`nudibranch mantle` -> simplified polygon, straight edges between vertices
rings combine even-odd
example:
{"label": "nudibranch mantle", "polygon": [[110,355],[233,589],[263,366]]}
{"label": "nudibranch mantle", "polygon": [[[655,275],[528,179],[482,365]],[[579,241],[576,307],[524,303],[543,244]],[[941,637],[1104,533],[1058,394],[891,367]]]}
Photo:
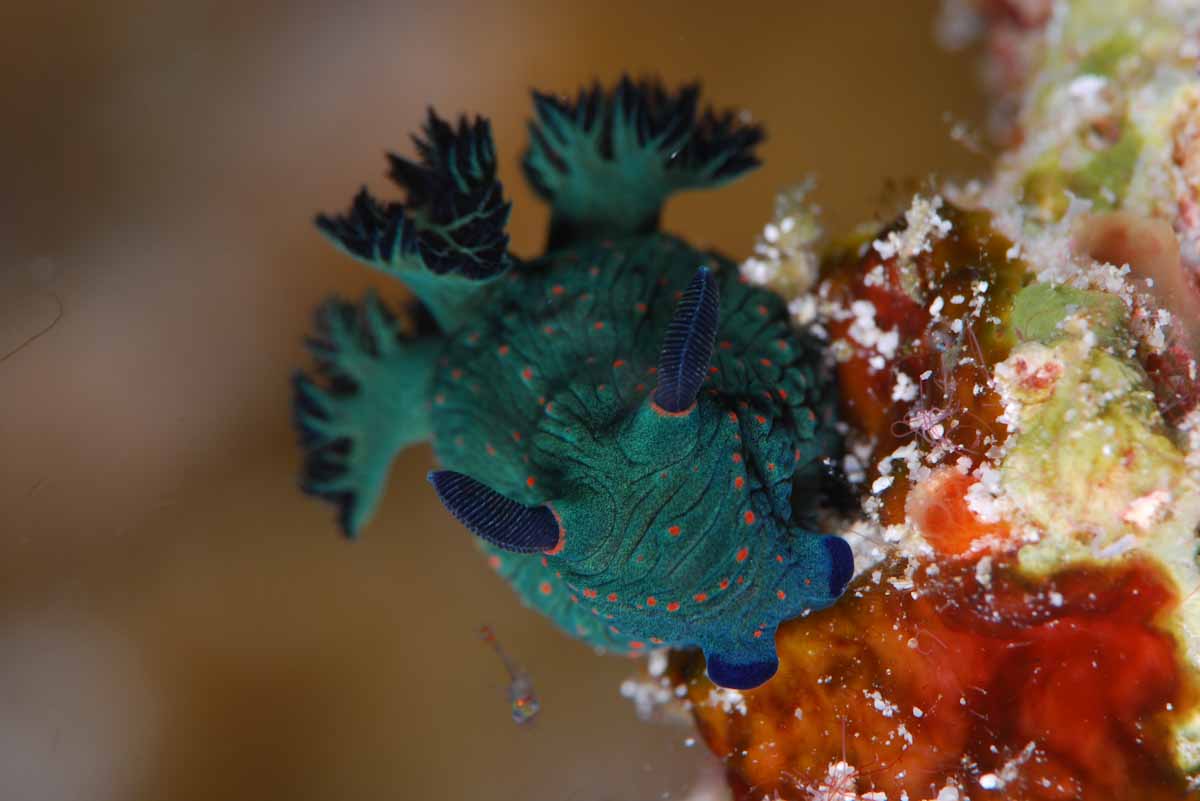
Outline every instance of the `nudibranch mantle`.
{"label": "nudibranch mantle", "polygon": [[403,281],[419,299],[416,329],[407,333],[373,294],[356,305],[333,299],[319,310],[312,348],[326,384],[296,375],[295,414],[306,456],[302,487],[337,504],[343,530],[353,538],[376,508],[390,462],[402,448],[428,438],[442,467],[429,478],[448,511],[479,537],[491,563],[530,604],[570,633],[603,650],[635,654],[658,646],[701,647],[714,682],[741,690],[761,684],[776,672],[775,631],[780,622],[833,604],[854,571],[846,542],[809,531],[829,458],[839,452],[832,419],[833,393],[815,344],[789,326],[787,310],[778,296],[743,282],[733,262],[656,230],[661,204],[673,190],[721,185],[758,164],[750,153],[762,134],[729,114],[697,113],[694,87],[669,95],[655,85],[622,80],[612,92],[585,90],[572,102],[535,94],[538,115],[524,167],[536,190],[554,206],[547,254],[526,262],[507,253],[506,216],[488,123],[463,119],[456,129],[431,112],[417,163],[392,156],[392,176],[407,192],[407,203],[381,204],[363,190],[346,216],[317,218],[319,227],[346,252]]}

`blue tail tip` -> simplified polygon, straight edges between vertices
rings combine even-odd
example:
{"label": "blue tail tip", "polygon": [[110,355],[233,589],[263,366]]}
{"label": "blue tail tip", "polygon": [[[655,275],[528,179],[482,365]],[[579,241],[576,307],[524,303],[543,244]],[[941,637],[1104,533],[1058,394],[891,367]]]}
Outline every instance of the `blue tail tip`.
{"label": "blue tail tip", "polygon": [[830,593],[832,597],[840,597],[854,574],[854,562],[852,550],[849,545],[844,539],[834,536],[828,536],[823,540],[823,544],[828,554],[830,561]]}
{"label": "blue tail tip", "polygon": [[772,678],[778,670],[778,659],[772,655],[769,659],[744,663],[740,663],[727,661],[718,654],[706,654],[706,666],[708,677],[715,684],[726,689],[741,690],[750,690],[760,686]]}

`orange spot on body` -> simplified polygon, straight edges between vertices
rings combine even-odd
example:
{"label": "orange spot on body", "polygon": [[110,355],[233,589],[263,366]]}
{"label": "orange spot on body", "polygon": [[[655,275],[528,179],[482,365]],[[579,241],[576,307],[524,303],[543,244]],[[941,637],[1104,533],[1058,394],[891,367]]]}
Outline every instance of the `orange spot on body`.
{"label": "orange spot on body", "polygon": [[618,595],[615,593],[609,593],[606,599],[610,602],[616,602],[618,599]]}
{"label": "orange spot on body", "polygon": [[722,591],[729,587],[730,583],[729,579],[724,579],[720,582],[719,587]]}
{"label": "orange spot on body", "polygon": [[550,595],[552,591],[552,587],[550,583],[546,581],[542,581],[539,586],[539,591],[544,595]]}
{"label": "orange spot on body", "polygon": [[506,344],[501,344],[498,349],[498,354],[501,356],[507,356],[510,351],[510,346]]}
{"label": "orange spot on body", "polygon": [[744,515],[744,520],[747,525],[751,525],[755,523],[756,517],[753,511],[747,510]]}
{"label": "orange spot on body", "polygon": [[745,479],[741,476],[737,476],[734,481],[734,485],[737,490],[743,489],[745,483]]}
{"label": "orange spot on body", "polygon": [[762,632],[761,630],[757,630],[753,632],[753,637],[757,639],[761,637],[762,636]]}
{"label": "orange spot on body", "polygon": [[612,365],[614,369],[622,367],[626,364],[626,361],[622,359],[616,359]]}
{"label": "orange spot on body", "polygon": [[708,597],[706,593],[701,592],[694,595],[694,600],[697,602],[702,602],[706,601]]}
{"label": "orange spot on body", "polygon": [[551,292],[555,295],[561,295],[565,293],[565,288],[560,284],[556,284],[551,288]]}
{"label": "orange spot on body", "polygon": [[673,525],[669,527],[668,532],[670,536],[675,537],[679,536],[681,532],[681,528],[677,525]]}
{"label": "orange spot on body", "polygon": [[646,600],[646,605],[652,607],[657,606],[657,599],[653,596],[649,596]]}
{"label": "orange spot on body", "polygon": [[523,369],[521,374],[523,379],[527,381],[531,380],[533,376],[533,371],[531,367],[528,366]]}
{"label": "orange spot on body", "polygon": [[531,488],[535,486],[536,482],[536,477],[532,476],[527,476],[526,482],[527,486]]}
{"label": "orange spot on body", "polygon": [[583,596],[589,599],[593,599],[597,597],[597,592],[593,589],[587,588],[583,590]]}
{"label": "orange spot on body", "polygon": [[778,590],[777,593],[777,597],[781,600],[785,600],[786,598],[786,593],[782,590]]}
{"label": "orange spot on body", "polygon": [[488,564],[492,569],[497,570],[501,567],[502,562],[500,556],[493,555],[488,558]]}
{"label": "orange spot on body", "polygon": [[628,646],[633,649],[644,649],[644,643],[637,641],[631,641]]}
{"label": "orange spot on body", "polygon": [[605,323],[602,321],[596,321],[593,326],[595,330],[603,330],[605,327]]}
{"label": "orange spot on body", "polygon": [[735,463],[741,463],[742,457],[740,453],[736,452],[732,454],[732,461]]}
{"label": "orange spot on body", "polygon": [[680,603],[672,601],[668,603],[667,608],[668,612],[673,612],[677,611],[680,607]]}
{"label": "orange spot on body", "polygon": [[[743,547],[736,553],[736,561],[740,563],[745,561],[747,559],[749,551],[748,552],[748,547]],[[739,577],[738,581],[741,582],[741,578]]]}

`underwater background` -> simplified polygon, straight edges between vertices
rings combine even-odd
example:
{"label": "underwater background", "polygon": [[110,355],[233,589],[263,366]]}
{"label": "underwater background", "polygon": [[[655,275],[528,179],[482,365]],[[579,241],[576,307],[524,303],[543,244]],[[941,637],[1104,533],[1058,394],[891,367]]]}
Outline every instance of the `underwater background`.
{"label": "underwater background", "polygon": [[[518,255],[540,252],[549,215],[518,174],[532,87],[563,92],[622,73],[661,75],[671,86],[698,77],[707,103],[747,109],[768,128],[762,168],[735,185],[670,201],[663,227],[739,259],[748,254],[779,189],[813,173],[829,231],[892,216],[927,175],[962,177],[981,172],[988,160],[949,139],[953,122],[981,131],[985,112],[974,53],[949,53],[934,44],[935,2],[695,2],[340,4],[47,2],[10,9],[0,39],[9,67],[0,74],[6,116],[0,130],[0,355],[62,318],[45,334],[0,363],[0,798],[18,801],[467,799],[542,801],[635,801],[684,796],[708,755],[686,728],[642,724],[617,689],[634,665],[624,658],[600,658],[521,605],[422,480],[432,458],[424,445],[401,456],[376,521],[353,546],[339,539],[330,510],[295,489],[299,452],[289,420],[289,374],[301,364],[311,310],[331,291],[355,297],[370,285],[395,300],[399,286],[333,251],[311,225],[315,211],[340,208],[364,176],[383,189],[383,150],[412,154],[409,138],[432,103],[444,114],[481,113],[492,120]],[[508,714],[503,668],[475,632],[486,623],[531,675],[543,708],[534,725],[517,729]],[[897,193],[879,192],[880,177],[894,179]]]}

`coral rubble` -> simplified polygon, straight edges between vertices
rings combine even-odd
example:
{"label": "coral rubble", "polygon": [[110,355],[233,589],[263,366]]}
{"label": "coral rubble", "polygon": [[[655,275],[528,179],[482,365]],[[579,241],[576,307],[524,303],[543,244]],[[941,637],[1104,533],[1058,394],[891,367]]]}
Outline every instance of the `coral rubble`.
{"label": "coral rubble", "polygon": [[704,703],[710,691],[695,657],[678,657],[671,677],[685,688],[701,730],[743,798],[850,799],[1183,799],[1200,776],[1200,715],[1195,700],[1200,661],[1200,589],[1196,535],[1200,517],[1200,384],[1197,380],[1197,163],[1200,115],[1200,3],[1143,0],[1022,3],[947,3],[955,13],[943,31],[987,36],[999,125],[1010,143],[989,179],[919,197],[886,229],[826,243],[782,231],[820,231],[812,210],[783,199],[743,275],[784,295],[795,322],[822,338],[837,374],[847,450],[843,466],[862,508],[831,525],[853,543],[859,572],[842,603],[779,628],[780,675],[763,688],[743,693],[737,710]]}

